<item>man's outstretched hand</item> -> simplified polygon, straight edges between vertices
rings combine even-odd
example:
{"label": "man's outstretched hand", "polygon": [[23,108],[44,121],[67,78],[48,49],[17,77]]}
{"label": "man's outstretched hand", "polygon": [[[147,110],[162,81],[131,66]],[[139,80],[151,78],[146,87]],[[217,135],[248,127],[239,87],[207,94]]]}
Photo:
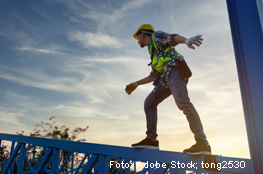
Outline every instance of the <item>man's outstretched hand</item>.
{"label": "man's outstretched hand", "polygon": [[202,35],[199,35],[192,37],[186,40],[185,42],[188,47],[192,49],[195,49],[195,46],[194,48],[193,44],[199,47],[202,43],[203,39],[202,38],[201,39]]}

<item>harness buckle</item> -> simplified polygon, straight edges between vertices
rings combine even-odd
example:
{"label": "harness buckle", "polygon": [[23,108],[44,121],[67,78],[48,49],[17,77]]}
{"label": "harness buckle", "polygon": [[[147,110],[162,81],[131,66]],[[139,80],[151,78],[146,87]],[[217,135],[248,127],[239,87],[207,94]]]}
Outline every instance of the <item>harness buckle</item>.
{"label": "harness buckle", "polygon": [[171,61],[168,63],[168,66],[173,67],[175,67],[176,63]]}

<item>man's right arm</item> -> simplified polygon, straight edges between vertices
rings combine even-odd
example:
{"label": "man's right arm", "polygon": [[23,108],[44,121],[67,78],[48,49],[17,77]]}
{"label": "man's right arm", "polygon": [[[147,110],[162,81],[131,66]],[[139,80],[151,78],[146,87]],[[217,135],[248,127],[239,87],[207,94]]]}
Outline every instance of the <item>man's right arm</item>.
{"label": "man's right arm", "polygon": [[152,82],[152,81],[149,76],[146,77],[138,81],[137,82],[138,85],[141,85],[146,84]]}
{"label": "man's right arm", "polygon": [[146,84],[152,82],[152,81],[149,76],[148,76],[144,78],[135,82],[131,83],[128,85],[127,84],[125,90],[129,95],[140,85]]}

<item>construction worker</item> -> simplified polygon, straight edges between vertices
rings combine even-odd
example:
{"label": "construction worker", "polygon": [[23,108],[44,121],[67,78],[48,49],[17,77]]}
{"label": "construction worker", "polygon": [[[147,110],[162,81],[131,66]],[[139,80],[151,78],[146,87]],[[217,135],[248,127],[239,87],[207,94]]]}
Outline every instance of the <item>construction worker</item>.
{"label": "construction worker", "polygon": [[160,31],[155,31],[153,27],[149,24],[142,24],[133,36],[138,42],[142,49],[146,45],[151,56],[151,64],[152,70],[148,76],[142,79],[132,83],[126,86],[126,92],[130,94],[140,85],[146,84],[152,82],[155,86],[153,91],[147,97],[144,104],[144,108],[146,116],[147,124],[146,138],[139,142],[131,145],[135,148],[159,149],[159,143],[157,139],[157,105],[172,94],[179,109],[183,111],[189,123],[190,128],[194,135],[196,142],[193,146],[183,151],[184,153],[192,155],[199,155],[203,154],[207,155],[211,154],[211,148],[204,133],[200,118],[189,98],[187,88],[188,79],[191,75],[191,72],[186,63],[183,56],[174,49],[174,46],[181,44],[186,44],[190,49],[195,49],[194,45],[199,46],[201,45],[203,40],[200,35],[188,39],[178,34],[170,34]]}

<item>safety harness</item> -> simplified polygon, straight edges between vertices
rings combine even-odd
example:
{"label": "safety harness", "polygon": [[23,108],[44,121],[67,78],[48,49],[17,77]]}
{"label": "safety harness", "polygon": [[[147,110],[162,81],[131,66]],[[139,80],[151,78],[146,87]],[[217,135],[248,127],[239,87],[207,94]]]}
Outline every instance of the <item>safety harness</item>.
{"label": "safety harness", "polygon": [[[176,50],[175,49],[173,54],[172,54],[158,50],[157,45],[156,47],[155,42],[152,36],[152,41],[154,45],[155,46],[151,46],[150,50],[151,54],[157,54],[162,57],[167,57],[171,58],[171,59],[167,66],[167,70],[165,73],[163,68],[162,70],[162,73],[160,75],[164,75],[165,77],[163,82],[163,76],[162,77],[161,79],[160,77],[160,82],[163,87],[168,88],[168,80],[169,74],[173,67],[174,68],[176,65],[176,61],[175,63],[176,59],[177,59],[181,61],[183,61],[184,60],[180,58],[179,59],[178,54]],[[156,91],[157,87],[157,85],[156,85],[153,91],[154,92]],[[150,65],[153,63],[151,62],[149,65]]]}

